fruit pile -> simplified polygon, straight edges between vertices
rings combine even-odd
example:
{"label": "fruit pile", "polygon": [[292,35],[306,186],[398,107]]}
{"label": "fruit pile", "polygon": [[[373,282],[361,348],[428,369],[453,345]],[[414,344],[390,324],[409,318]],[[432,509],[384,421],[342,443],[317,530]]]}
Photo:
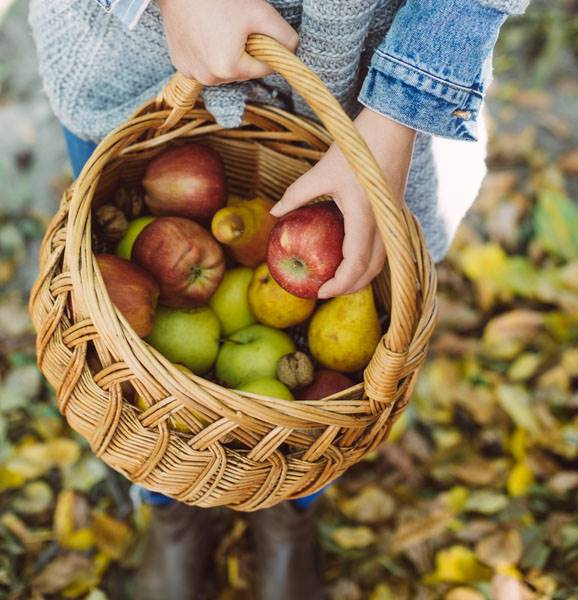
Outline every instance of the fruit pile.
{"label": "fruit pile", "polygon": [[[109,297],[136,333],[181,369],[210,378],[229,388],[282,399],[319,399],[352,386],[368,363],[379,340],[381,329],[370,285],[356,293],[318,302],[317,293],[322,284],[333,276],[342,259],[343,221],[340,211],[333,202],[320,202],[296,210],[278,220],[269,213],[274,203],[262,197],[247,199],[227,194],[224,167],[218,152],[207,146],[191,143],[166,150],[147,165],[141,188],[117,190],[114,201],[93,210],[93,248]],[[185,430],[186,424],[175,418],[175,428]],[[137,396],[136,404],[146,408],[143,399]]]}

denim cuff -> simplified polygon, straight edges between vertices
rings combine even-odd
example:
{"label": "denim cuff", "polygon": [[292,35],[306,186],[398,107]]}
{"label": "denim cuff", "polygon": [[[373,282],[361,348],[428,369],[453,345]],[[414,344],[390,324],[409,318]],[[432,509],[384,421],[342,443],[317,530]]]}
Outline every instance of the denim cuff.
{"label": "denim cuff", "polygon": [[151,0],[96,0],[106,11],[112,13],[124,23],[129,29],[133,29],[137,24],[144,11],[145,11]]}
{"label": "denim cuff", "polygon": [[485,90],[491,81],[491,55],[499,30],[507,15],[503,12],[474,0],[408,0],[396,15],[392,26],[381,45],[376,49],[359,97],[361,104],[414,129],[439,136],[473,141],[477,139],[477,120],[482,104]]}
{"label": "denim cuff", "polygon": [[379,55],[379,60],[374,60],[366,78],[359,96],[360,103],[377,112],[413,129],[442,137],[473,141],[477,140],[477,119],[483,100],[483,95],[478,91],[458,86],[432,76],[393,57]]}

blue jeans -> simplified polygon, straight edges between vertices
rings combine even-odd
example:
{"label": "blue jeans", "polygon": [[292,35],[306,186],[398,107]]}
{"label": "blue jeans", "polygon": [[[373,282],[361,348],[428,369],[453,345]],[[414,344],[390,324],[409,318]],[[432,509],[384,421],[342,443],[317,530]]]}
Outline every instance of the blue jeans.
{"label": "blue jeans", "polygon": [[[63,128],[69,158],[75,179],[78,177],[84,165],[89,159],[96,147],[95,143],[81,139],[67,129]],[[167,496],[141,488],[141,494],[144,502],[149,504],[158,506],[170,504],[173,500]],[[306,509],[322,494],[324,490],[319,490],[313,494],[297,499],[293,501],[296,506],[301,509]]]}

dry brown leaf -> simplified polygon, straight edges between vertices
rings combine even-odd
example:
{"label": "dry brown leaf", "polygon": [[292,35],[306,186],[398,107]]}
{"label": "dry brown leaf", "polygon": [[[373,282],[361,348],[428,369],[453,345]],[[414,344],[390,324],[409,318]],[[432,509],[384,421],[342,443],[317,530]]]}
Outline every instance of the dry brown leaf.
{"label": "dry brown leaf", "polygon": [[511,101],[519,108],[533,109],[543,111],[553,107],[554,103],[554,96],[547,90],[534,88],[536,89],[518,89],[514,90],[511,96]]}
{"label": "dry brown leaf", "polygon": [[500,359],[511,359],[521,351],[541,331],[544,321],[544,316],[542,312],[526,309],[514,309],[491,319],[485,327],[483,336],[484,348],[485,353],[492,357]]}
{"label": "dry brown leaf", "polygon": [[485,178],[473,209],[476,213],[481,214],[486,216],[491,215],[504,199],[505,197],[510,195],[516,188],[520,177],[516,170],[500,170],[489,173]]}
{"label": "dry brown leaf", "polygon": [[391,541],[391,548],[393,552],[400,552],[412,546],[437,537],[446,531],[454,516],[452,511],[440,511],[421,516],[413,516],[398,526]]}
{"label": "dry brown leaf", "polygon": [[500,132],[500,136],[492,136],[489,147],[490,151],[489,159],[493,165],[497,163],[501,166],[508,165],[518,165],[526,163],[532,156],[535,152],[536,147],[537,131],[535,126],[530,125],[517,132]]}
{"label": "dry brown leaf", "polygon": [[63,555],[58,556],[53,560],[37,575],[32,580],[32,586],[37,592],[45,594],[55,594],[78,582],[91,577],[93,567],[92,560],[87,556],[77,553],[68,553]]}
{"label": "dry brown leaf", "polygon": [[467,331],[476,327],[480,323],[481,317],[480,313],[473,308],[466,302],[462,299],[455,299],[450,297],[446,294],[439,294],[437,299],[438,301],[438,329],[451,329],[454,331]]}
{"label": "dry brown leaf", "polygon": [[505,248],[510,251],[514,251],[517,246],[520,234],[520,224],[530,210],[530,204],[528,198],[520,193],[510,195],[512,196],[502,201],[486,216],[486,227],[490,240],[499,243]]}
{"label": "dry brown leaf", "polygon": [[560,391],[560,392],[565,393],[570,391],[571,384],[569,375],[565,368],[561,365],[556,365],[543,373],[537,380],[536,385],[539,389]]}
{"label": "dry brown leaf", "polygon": [[552,492],[556,494],[563,494],[571,490],[578,488],[578,471],[561,471],[554,474],[546,483],[547,488]]}
{"label": "dry brown leaf", "polygon": [[484,538],[477,543],[475,550],[477,556],[481,561],[496,569],[516,565],[522,556],[523,546],[521,538],[519,534],[516,530],[510,530],[506,531],[499,531]]}
{"label": "dry brown leaf", "polygon": [[578,175],[578,148],[573,148],[561,156],[558,160],[558,165],[564,174],[574,176]]}
{"label": "dry brown leaf", "polygon": [[45,530],[33,530],[21,519],[15,514],[11,512],[6,512],[1,516],[0,523],[16,537],[26,548],[28,552],[35,553],[39,551],[41,544],[50,540],[52,536],[50,532]]}
{"label": "dry brown leaf", "polygon": [[483,538],[495,532],[497,527],[497,524],[490,520],[484,519],[477,519],[476,518],[464,522],[462,527],[456,532],[456,538],[461,541],[473,544],[476,543]]}
{"label": "dry brown leaf", "polygon": [[339,579],[331,588],[329,592],[331,600],[362,600],[363,594],[358,584],[349,579]]}
{"label": "dry brown leaf", "polygon": [[361,492],[352,498],[344,500],[340,503],[340,507],[344,513],[350,518],[361,523],[376,523],[387,520],[393,513],[395,509],[395,503],[392,497],[379,487],[374,485],[371,485],[362,489]]}
{"label": "dry brown leaf", "polygon": [[449,470],[450,474],[460,481],[468,485],[481,486],[485,486],[489,485],[496,479],[498,472],[494,463],[479,456],[474,456],[466,462],[458,464],[453,464],[449,466]]}
{"label": "dry brown leaf", "polygon": [[566,350],[562,353],[561,362],[562,366],[566,372],[568,376],[574,378],[578,378],[578,348],[570,348]]}

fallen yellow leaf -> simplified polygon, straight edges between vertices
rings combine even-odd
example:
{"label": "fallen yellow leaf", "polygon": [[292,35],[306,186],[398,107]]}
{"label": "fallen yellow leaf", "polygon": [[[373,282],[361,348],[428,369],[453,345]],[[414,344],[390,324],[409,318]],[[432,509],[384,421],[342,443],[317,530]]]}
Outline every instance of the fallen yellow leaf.
{"label": "fallen yellow leaf", "polygon": [[436,583],[440,582],[457,583],[469,583],[479,581],[487,581],[491,576],[492,570],[480,563],[472,550],[465,546],[459,545],[455,545],[437,552],[435,559],[435,571],[425,578],[425,583]]}
{"label": "fallen yellow leaf", "polygon": [[515,497],[525,496],[527,493],[529,488],[534,482],[534,475],[526,461],[517,462],[510,472],[507,481],[507,489],[510,496]]}
{"label": "fallen yellow leaf", "polygon": [[94,536],[94,540],[96,545],[102,553],[111,558],[117,560],[123,557],[132,540],[132,533],[129,527],[124,523],[99,511],[92,511],[92,517],[91,528]]}
{"label": "fallen yellow leaf", "polygon": [[341,547],[345,549],[355,549],[364,548],[370,545],[376,540],[373,532],[369,527],[361,526],[359,527],[340,527],[335,529],[332,534],[333,540]]}

